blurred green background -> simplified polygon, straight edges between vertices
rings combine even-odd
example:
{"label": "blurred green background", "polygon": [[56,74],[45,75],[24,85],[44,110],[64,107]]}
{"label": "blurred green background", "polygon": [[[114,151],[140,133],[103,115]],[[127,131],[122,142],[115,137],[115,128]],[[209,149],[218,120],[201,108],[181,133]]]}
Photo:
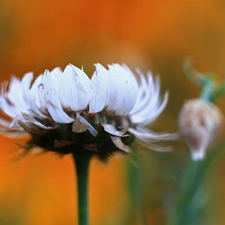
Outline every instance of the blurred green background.
{"label": "blurred green background", "polygon": [[[41,73],[46,69],[52,69],[59,66],[63,68],[69,63],[82,67],[87,74],[91,76],[94,70],[94,63],[98,62],[105,65],[112,63],[125,63],[132,69],[138,67],[143,71],[151,70],[155,74],[161,74],[162,92],[169,90],[170,96],[168,106],[161,116],[153,126],[154,130],[172,132],[177,131],[177,118],[179,110],[185,100],[198,96],[200,90],[185,79],[182,70],[182,63],[185,57],[190,56],[194,59],[195,67],[202,72],[214,72],[219,83],[224,79],[225,65],[225,1],[221,0],[120,0],[60,0],[56,1],[32,0],[0,0],[0,80],[4,81],[14,74],[20,77],[28,71],[34,71],[35,76]],[[108,164],[104,165],[96,160],[92,162],[90,182],[90,210],[92,225],[107,225],[142,224],[135,206],[139,197],[133,194],[139,191],[144,199],[145,214],[148,225],[161,225],[166,224],[167,209],[170,209],[176,192],[176,185],[167,180],[167,168],[171,169],[171,174],[179,179],[180,173],[183,169],[187,150],[181,141],[176,144],[175,153],[155,153],[145,149],[129,157],[116,156],[111,158]],[[38,156],[30,156],[17,163],[12,162],[14,156],[7,153],[16,148],[15,143],[25,143],[20,140],[13,140],[0,136],[1,145],[0,160],[0,224],[9,225],[62,225],[76,224],[75,184],[72,160],[70,156],[59,157],[50,153]],[[213,224],[225,225],[223,217],[225,209],[225,196],[224,191],[225,185],[223,173],[225,159],[222,158],[214,167],[207,179],[206,185],[212,200],[210,204],[211,217],[215,220]],[[218,103],[222,110],[225,110],[224,98],[221,98]],[[135,142],[133,149],[143,149],[139,144]],[[140,188],[135,180],[141,174]],[[132,190],[131,179],[137,189]],[[138,164],[137,168],[132,165],[133,160]],[[129,173],[133,174],[133,178],[127,179]],[[225,135],[221,135],[220,142]]]}

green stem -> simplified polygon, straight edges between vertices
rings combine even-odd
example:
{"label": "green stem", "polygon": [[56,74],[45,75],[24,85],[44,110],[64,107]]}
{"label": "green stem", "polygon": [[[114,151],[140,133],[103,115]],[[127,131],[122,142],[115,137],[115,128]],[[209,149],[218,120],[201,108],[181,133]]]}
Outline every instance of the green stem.
{"label": "green stem", "polygon": [[[133,206],[132,211],[132,215],[130,215],[129,215],[132,219],[133,220],[132,216],[133,215],[134,216],[135,214],[136,213],[138,221],[138,224],[146,225],[147,223],[145,216],[144,207],[143,188],[143,184],[140,171],[141,171],[140,167],[137,168],[137,167],[130,163],[128,165],[128,178],[130,194],[132,201],[133,201],[131,205]],[[140,157],[137,154],[133,154],[133,160],[139,165],[141,165],[141,161]]]}
{"label": "green stem", "polygon": [[184,225],[188,224],[188,218],[192,215],[189,215],[191,204],[195,195],[196,189],[197,188],[199,188],[198,182],[199,183],[201,179],[202,178],[197,176],[199,167],[199,162],[194,161],[190,158],[187,164],[187,166],[186,171],[182,180],[180,192],[177,199],[176,208],[173,215],[171,220],[168,225],[177,225],[184,224]]}
{"label": "green stem", "polygon": [[[209,152],[207,157],[203,161],[199,162],[195,162],[190,158],[186,165],[186,170],[181,182],[180,190],[178,194],[176,203],[176,207],[167,225],[178,225],[183,224],[181,225],[200,224],[206,224],[201,220],[206,219],[206,203],[204,199],[205,194],[201,194],[205,192],[204,179],[208,172],[215,163],[221,158],[223,153],[224,155],[225,142],[221,144],[210,152]],[[203,200],[202,198],[203,195]]]}
{"label": "green stem", "polygon": [[215,97],[214,94],[214,88],[213,81],[211,79],[207,78],[206,80],[205,78],[204,84],[202,86],[202,91],[200,97],[199,97],[200,99],[212,102],[214,102],[215,99],[213,98]]}
{"label": "green stem", "polygon": [[88,176],[90,160],[92,157],[93,153],[91,152],[84,151],[80,152],[73,153],[73,156],[75,164],[77,176],[78,197],[78,225],[89,225],[88,205]]}

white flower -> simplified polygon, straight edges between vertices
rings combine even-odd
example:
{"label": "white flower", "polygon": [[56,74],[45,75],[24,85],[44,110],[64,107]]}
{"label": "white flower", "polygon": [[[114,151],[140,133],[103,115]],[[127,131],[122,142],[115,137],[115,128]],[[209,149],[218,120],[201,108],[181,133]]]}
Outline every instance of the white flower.
{"label": "white flower", "polygon": [[33,83],[33,73],[27,73],[21,80],[12,76],[10,83],[4,82],[2,86],[0,100],[0,108],[6,115],[12,118],[10,121],[4,119],[0,119],[0,131],[8,134],[17,135],[25,133],[29,133],[32,137],[31,146],[36,145],[46,149],[63,153],[68,153],[74,150],[86,149],[98,152],[111,152],[117,149],[127,152],[131,151],[128,145],[134,136],[150,148],[157,149],[162,149],[155,146],[155,142],[163,140],[172,140],[176,138],[177,134],[163,134],[155,133],[146,127],[156,119],[164,109],[168,100],[168,96],[167,92],[161,99],[160,92],[160,81],[158,76],[154,79],[150,71],[145,77],[139,70],[135,76],[130,69],[125,65],[113,64],[108,66],[108,70],[99,64],[95,64],[96,70],[90,80],[84,71],[70,64],[65,69],[63,73],[58,67],[51,71],[46,71],[35,79]]}
{"label": "white flower", "polygon": [[192,99],[187,101],[186,101],[182,108],[180,112],[179,119],[179,125],[180,131],[186,142],[188,147],[189,147],[192,158],[196,161],[201,160],[205,157],[206,152],[210,146],[215,140],[219,133],[223,119],[223,116],[221,111],[217,106],[210,102],[205,101],[200,99]]}

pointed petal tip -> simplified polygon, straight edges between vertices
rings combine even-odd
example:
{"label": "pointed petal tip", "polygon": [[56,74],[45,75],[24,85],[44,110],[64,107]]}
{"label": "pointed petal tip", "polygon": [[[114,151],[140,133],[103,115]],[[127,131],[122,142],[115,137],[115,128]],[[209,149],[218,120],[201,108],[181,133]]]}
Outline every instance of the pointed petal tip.
{"label": "pointed petal tip", "polygon": [[97,63],[92,64],[96,67],[101,66],[103,65],[101,64],[97,62]]}
{"label": "pointed petal tip", "polygon": [[96,69],[96,71],[100,70],[100,71],[104,70],[102,71],[107,71],[107,70],[103,65],[99,63],[95,63],[94,65]]}
{"label": "pointed petal tip", "polygon": [[126,145],[122,142],[121,137],[115,136],[111,136],[110,134],[110,137],[115,146],[121,150],[127,153],[131,153],[132,152],[131,148],[127,145]]}
{"label": "pointed petal tip", "polygon": [[51,72],[47,69],[45,69],[44,74],[45,75],[46,75]]}
{"label": "pointed petal tip", "polygon": [[113,125],[109,124],[102,124],[104,123],[101,124],[106,132],[114,136],[121,137],[126,137],[130,135],[128,134],[126,134],[126,133],[128,129],[124,129],[120,131],[116,129]]}

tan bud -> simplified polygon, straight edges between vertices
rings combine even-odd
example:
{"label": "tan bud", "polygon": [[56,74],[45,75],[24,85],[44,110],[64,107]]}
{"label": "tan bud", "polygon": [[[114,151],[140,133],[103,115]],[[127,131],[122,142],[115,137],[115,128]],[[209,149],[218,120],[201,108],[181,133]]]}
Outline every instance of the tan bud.
{"label": "tan bud", "polygon": [[185,102],[180,112],[179,117],[179,127],[181,134],[184,138],[186,142],[192,156],[193,160],[197,161],[203,159],[208,148],[212,144],[219,133],[223,119],[223,116],[221,111],[217,106],[210,102],[205,101],[200,99],[193,99]]}

